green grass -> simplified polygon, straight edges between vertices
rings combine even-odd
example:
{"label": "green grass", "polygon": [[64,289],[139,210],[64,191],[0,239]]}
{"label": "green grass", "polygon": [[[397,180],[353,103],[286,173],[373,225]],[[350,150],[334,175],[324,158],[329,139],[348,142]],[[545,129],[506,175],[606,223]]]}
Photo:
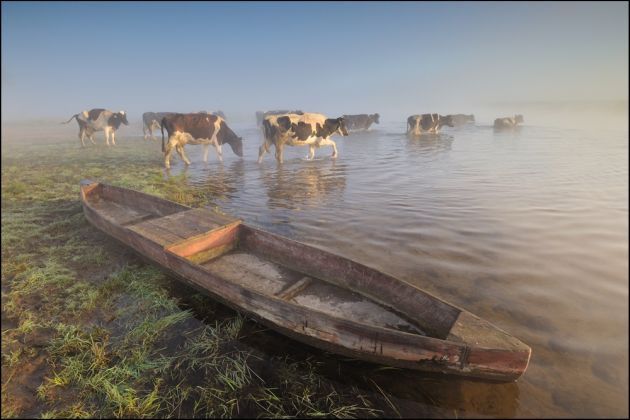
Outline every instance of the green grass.
{"label": "green grass", "polygon": [[[75,143],[2,145],[2,311],[8,322],[2,326],[2,418],[13,418],[34,412],[43,418],[139,417],[376,417],[384,413],[354,387],[334,385],[318,372],[317,363],[265,356],[243,342],[242,331],[249,321],[235,312],[213,319],[216,304],[164,274],[161,270],[120,252],[121,245],[108,239],[85,220],[78,197],[80,179],[89,178],[139,190],[191,206],[212,205],[213,193],[197,191],[186,184],[186,175],[163,177],[160,149],[136,140],[113,148],[79,148]],[[36,395],[20,393],[20,383],[27,380],[38,382]],[[185,290],[186,304],[175,297],[172,290]],[[38,377],[23,373],[38,371],[31,366],[43,366]],[[203,323],[193,312],[203,311]]]}

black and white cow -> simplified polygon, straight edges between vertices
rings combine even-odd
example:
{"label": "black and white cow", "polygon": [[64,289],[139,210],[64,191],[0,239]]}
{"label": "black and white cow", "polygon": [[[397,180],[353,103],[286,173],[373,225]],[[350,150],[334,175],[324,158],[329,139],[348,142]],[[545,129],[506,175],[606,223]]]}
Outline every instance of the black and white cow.
{"label": "black and white cow", "polygon": [[454,126],[451,115],[444,116],[437,114],[424,114],[420,115],[413,115],[407,118],[407,135],[419,135],[423,133],[436,133],[445,125],[450,127]]}
{"label": "black and white cow", "polygon": [[128,122],[125,111],[114,112],[104,109],[92,109],[86,110],[78,114],[73,115],[70,119],[62,124],[67,124],[75,117],[80,128],[78,136],[83,147],[85,146],[84,139],[87,136],[90,141],[94,144],[93,135],[95,132],[104,131],[106,143],[109,147],[109,138],[111,133],[112,144],[115,145],[115,133],[122,123],[128,126]]}
{"label": "black and white cow", "polygon": [[451,115],[453,123],[456,126],[460,126],[465,125],[471,123],[475,124],[475,119],[473,114],[468,115],[464,114],[453,114],[455,115]]}
{"label": "black and white cow", "polygon": [[299,110],[289,111],[291,110],[274,110],[270,111],[265,111],[267,112],[258,111],[256,112],[256,116],[257,126],[259,127],[262,125],[263,119],[269,116],[277,115],[292,114],[296,114],[300,115],[304,114],[303,111]]}
{"label": "black and white cow", "polygon": [[[162,150],[164,153],[164,161],[166,169],[170,168],[170,157],[174,148],[186,164],[190,166],[190,162],[184,152],[183,146],[187,144],[200,144],[204,145],[204,161],[207,162],[208,152],[209,145],[214,145],[216,149],[219,160],[222,161],[222,145],[228,143],[235,154],[241,158],[243,155],[243,147],[242,138],[237,136],[228,126],[224,120],[220,117],[215,115],[202,113],[182,114],[177,113],[164,117],[161,122],[162,142]],[[168,133],[168,142],[165,148],[164,141],[164,131],[165,127]]]}
{"label": "black and white cow", "polygon": [[368,115],[369,114],[348,115],[344,115],[342,116],[346,125],[346,129],[350,131],[357,130],[361,130],[365,131],[369,129],[370,125],[374,123],[379,124],[379,113]]}
{"label": "black and white cow", "polygon": [[336,158],[338,154],[336,143],[329,138],[335,134],[348,135],[343,118],[327,118],[324,114],[310,113],[297,114],[272,115],[263,119],[263,127],[264,141],[259,150],[258,163],[261,163],[265,152],[269,152],[269,147],[274,144],[276,160],[281,164],[283,160],[283,149],[285,145],[294,146],[309,146],[308,160],[313,160],[316,148],[330,145],[333,149],[332,159]]}
{"label": "black and white cow", "polygon": [[170,115],[174,114],[174,112],[146,112],[142,114],[144,138],[146,141],[149,137],[153,140],[157,140],[153,134],[153,129],[157,130],[161,128],[161,122],[164,117]]}
{"label": "black and white cow", "polygon": [[499,118],[495,119],[494,124],[494,129],[511,129],[516,127],[520,123],[524,122],[523,115],[515,115],[513,118],[509,117]]}

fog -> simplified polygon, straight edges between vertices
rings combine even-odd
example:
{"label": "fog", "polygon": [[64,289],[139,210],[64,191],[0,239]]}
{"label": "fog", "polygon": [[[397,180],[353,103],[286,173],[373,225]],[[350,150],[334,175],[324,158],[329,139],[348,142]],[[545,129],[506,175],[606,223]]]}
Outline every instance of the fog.
{"label": "fog", "polygon": [[[8,133],[6,125],[55,125],[54,131],[75,132],[74,125],[56,126],[74,114],[94,107],[126,111],[136,131],[143,111],[224,111],[230,123],[254,123],[254,112],[275,109],[300,109],[332,116],[379,112],[383,121],[403,124],[411,113],[474,114],[479,125],[491,124],[495,118],[523,114],[527,125],[628,129],[628,5],[624,3],[587,2],[565,3],[272,3],[156,3],[146,9],[146,3],[2,3],[2,86],[3,134]],[[95,17],[107,14],[107,24]]]}

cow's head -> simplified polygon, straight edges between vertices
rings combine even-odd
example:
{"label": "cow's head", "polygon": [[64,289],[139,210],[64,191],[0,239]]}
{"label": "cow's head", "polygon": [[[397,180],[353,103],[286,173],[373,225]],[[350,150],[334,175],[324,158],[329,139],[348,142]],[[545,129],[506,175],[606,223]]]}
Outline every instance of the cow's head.
{"label": "cow's head", "polygon": [[516,114],[514,119],[516,123],[523,123],[524,121],[524,119],[522,115],[518,114],[517,116]]}
{"label": "cow's head", "polygon": [[333,120],[333,121],[337,121],[336,122],[337,127],[333,133],[337,133],[343,136],[348,136],[348,132],[345,125],[345,121],[342,116],[338,118]]}
{"label": "cow's head", "polygon": [[237,156],[242,157],[243,157],[243,144],[242,137],[236,137],[230,142],[229,143],[232,150]]}
{"label": "cow's head", "polygon": [[380,124],[379,120],[380,116],[378,113],[374,113],[376,114],[371,115],[371,119],[374,123],[379,124]]}
{"label": "cow's head", "polygon": [[445,125],[450,127],[454,127],[454,123],[452,115],[449,115],[445,116],[439,115],[439,119],[438,119],[440,126],[444,126]]}
{"label": "cow's head", "polygon": [[126,115],[126,112],[121,110],[121,111],[118,112],[118,114],[122,123],[126,125],[129,125]]}
{"label": "cow's head", "polygon": [[237,136],[227,125],[224,120],[223,122],[222,120],[217,136],[220,144],[228,143],[235,154],[240,157],[243,157],[243,144],[242,137]]}
{"label": "cow's head", "polygon": [[128,121],[126,117],[126,113],[123,111],[121,111],[116,113],[112,113],[108,120],[108,125],[114,128],[114,129],[118,129],[122,123],[126,125],[128,125]]}

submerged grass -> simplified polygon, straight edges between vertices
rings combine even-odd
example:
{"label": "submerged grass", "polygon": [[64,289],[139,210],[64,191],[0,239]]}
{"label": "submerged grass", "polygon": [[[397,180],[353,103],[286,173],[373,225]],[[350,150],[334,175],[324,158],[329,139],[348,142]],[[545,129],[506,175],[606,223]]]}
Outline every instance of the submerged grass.
{"label": "submerged grass", "polygon": [[[268,356],[243,342],[242,330],[250,321],[231,311],[227,317],[215,317],[208,299],[172,279],[103,235],[85,221],[78,197],[80,179],[89,178],[136,189],[191,206],[211,204],[211,196],[186,186],[185,175],[165,177],[161,168],[161,155],[155,145],[136,140],[108,149],[102,147],[81,149],[75,143],[2,145],[2,417],[81,418],[104,417],[340,417],[344,418],[378,416],[384,413],[355,388],[332,383],[319,373],[317,363]],[[185,290],[187,304],[183,304],[172,290]],[[204,306],[203,322],[192,310]]]}

